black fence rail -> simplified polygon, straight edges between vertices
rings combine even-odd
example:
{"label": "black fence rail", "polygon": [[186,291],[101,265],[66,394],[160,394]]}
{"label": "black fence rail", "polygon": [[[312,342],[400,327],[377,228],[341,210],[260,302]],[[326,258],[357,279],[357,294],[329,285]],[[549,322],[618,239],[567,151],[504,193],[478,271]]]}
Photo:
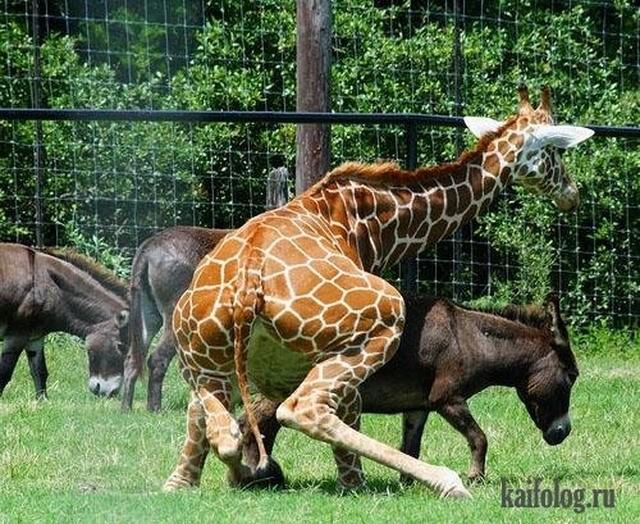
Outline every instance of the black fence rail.
{"label": "black fence rail", "polygon": [[[338,113],[254,111],[191,111],[169,110],[115,110],[93,109],[43,109],[21,108],[0,108],[0,120],[31,121],[84,121],[147,122],[216,123],[278,123],[301,124],[305,123],[340,124],[402,125],[406,127],[408,137],[412,126],[435,126],[465,128],[463,117],[427,114],[403,113]],[[581,124],[591,129],[600,137],[629,138],[640,138],[640,127],[631,126],[616,126]]]}
{"label": "black fence rail", "polygon": [[[359,127],[362,133],[372,129],[379,144],[372,154],[401,161],[409,170],[443,156],[434,150],[459,142],[464,119],[452,116],[396,113],[311,113],[243,111],[182,111],[0,108],[0,128],[11,129],[5,155],[17,189],[19,177],[29,176],[34,183],[22,185],[21,193],[12,194],[8,183],[0,200],[6,218],[19,224],[14,233],[2,231],[2,239],[49,244],[77,243],[78,237],[91,240],[96,254],[108,247],[129,257],[141,241],[156,230],[179,223],[214,227],[235,227],[264,209],[265,166],[292,165],[279,144],[253,143],[262,126],[278,130],[297,123],[329,123],[337,130]],[[622,192],[628,192],[611,224],[619,228],[609,240],[603,240],[598,229],[600,194],[586,193],[580,218],[554,217],[540,225],[533,209],[513,227],[531,228],[531,244],[546,243],[546,252],[533,254],[506,242],[490,218],[485,226],[470,225],[416,260],[386,275],[409,293],[418,290],[447,295],[462,300],[531,296],[550,287],[564,292],[579,309],[581,322],[604,318],[618,325],[633,326],[639,322],[640,254],[639,246],[640,222],[639,199],[635,200],[637,172],[600,174],[623,180]],[[593,149],[577,153],[589,157],[613,140],[622,151],[637,149],[640,127],[586,125],[596,132]],[[242,142],[242,153],[193,137],[214,125],[234,130]],[[70,145],[64,154],[74,156],[69,162],[55,158],[61,148],[53,146],[58,126],[66,126],[64,138]],[[334,164],[349,159],[375,160],[348,145],[334,154]],[[138,126],[159,126],[161,139],[150,145],[136,135]],[[496,217],[501,220],[523,203],[516,191],[506,194],[506,213]],[[17,156],[32,154],[32,169],[20,169]],[[200,158],[210,154],[221,157],[214,163]],[[168,163],[160,157],[168,151],[172,157]],[[538,199],[523,197],[530,207]],[[34,127],[17,131],[19,123]],[[187,164],[187,181],[180,179]],[[46,124],[38,132],[34,122]],[[124,144],[122,136],[135,137]],[[54,158],[46,156],[50,145]]]}

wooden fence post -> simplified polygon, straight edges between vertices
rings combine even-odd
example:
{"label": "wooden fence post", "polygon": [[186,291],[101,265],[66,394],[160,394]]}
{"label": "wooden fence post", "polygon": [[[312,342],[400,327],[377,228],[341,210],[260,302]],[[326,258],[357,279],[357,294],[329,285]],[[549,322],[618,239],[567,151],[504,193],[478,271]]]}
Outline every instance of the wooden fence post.
{"label": "wooden fence post", "polygon": [[[297,111],[316,112],[330,112],[330,96],[329,92],[331,45],[331,0],[297,0],[296,77],[297,101]],[[296,193],[300,194],[328,171],[330,163],[330,127],[325,124],[298,124],[296,135]]]}

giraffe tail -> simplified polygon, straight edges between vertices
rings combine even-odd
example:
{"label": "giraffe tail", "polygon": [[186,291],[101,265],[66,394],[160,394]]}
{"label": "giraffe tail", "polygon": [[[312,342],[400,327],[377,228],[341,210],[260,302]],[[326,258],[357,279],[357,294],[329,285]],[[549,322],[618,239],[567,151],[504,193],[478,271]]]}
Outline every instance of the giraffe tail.
{"label": "giraffe tail", "polygon": [[259,264],[254,265],[250,262],[244,268],[240,267],[238,278],[239,285],[237,290],[234,311],[234,360],[240,395],[246,414],[246,418],[258,448],[259,458],[252,482],[271,485],[284,485],[284,478],[282,472],[276,462],[272,460],[266,450],[262,436],[252,406],[247,371],[247,344],[250,338],[252,325],[263,305],[263,297]]}

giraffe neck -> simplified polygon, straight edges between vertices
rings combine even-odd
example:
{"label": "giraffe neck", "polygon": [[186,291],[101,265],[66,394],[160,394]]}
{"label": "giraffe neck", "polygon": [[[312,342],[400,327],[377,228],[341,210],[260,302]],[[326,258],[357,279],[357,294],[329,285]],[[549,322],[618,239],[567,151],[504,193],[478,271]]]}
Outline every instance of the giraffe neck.
{"label": "giraffe neck", "polygon": [[404,179],[394,184],[392,173],[384,182],[363,176],[340,178],[322,189],[322,203],[318,204],[319,211],[327,217],[334,234],[345,241],[364,269],[376,273],[407,258],[414,256],[426,248],[451,235],[462,225],[486,210],[494,199],[512,178],[523,140],[521,133],[509,130],[490,143],[485,150],[464,155],[457,163],[417,170],[415,176],[402,172]]}

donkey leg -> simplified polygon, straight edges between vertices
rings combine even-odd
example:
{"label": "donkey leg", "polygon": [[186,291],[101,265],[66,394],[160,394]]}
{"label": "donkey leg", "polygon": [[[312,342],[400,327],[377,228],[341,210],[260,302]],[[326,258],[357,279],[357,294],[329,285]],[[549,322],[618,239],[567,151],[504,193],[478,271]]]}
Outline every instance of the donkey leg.
{"label": "donkey leg", "polygon": [[48,376],[48,370],[46,364],[44,349],[44,338],[29,342],[26,349],[31,375],[33,379],[35,387],[37,399],[47,399],[46,383]]}
{"label": "donkey leg", "polygon": [[136,380],[138,375],[132,360],[131,354],[128,354],[125,360],[123,376],[121,410],[124,412],[130,411],[132,406]]}
{"label": "donkey leg", "polygon": [[419,458],[422,437],[429,412],[427,411],[414,411],[403,413],[403,433],[401,450],[412,457]]}
{"label": "donkey leg", "polygon": [[209,449],[209,445],[205,433],[205,413],[200,400],[195,392],[192,392],[190,401],[187,412],[187,435],[184,442],[179,462],[175,469],[163,486],[163,491],[174,491],[186,487],[198,486],[200,481],[201,474]]}
{"label": "donkey leg", "polygon": [[285,426],[297,429],[311,437],[364,456],[408,475],[426,484],[442,496],[465,497],[470,496],[457,474],[448,468],[426,464],[395,449],[362,434],[343,422],[336,414],[337,403],[390,358],[399,342],[400,330],[378,325],[369,331],[362,346],[348,347],[342,352],[315,365],[294,393],[280,405],[277,411],[278,420]]}
{"label": "donkey leg", "polygon": [[[421,443],[425,425],[428,417],[429,411],[413,411],[403,413],[403,431],[401,451],[417,459],[420,455]],[[403,483],[409,484],[413,482],[412,478],[402,474],[400,478]]]}
{"label": "donkey leg", "polygon": [[[257,400],[253,402],[251,409],[257,421],[260,432],[263,436],[263,442],[266,450],[269,455],[272,453],[276,438],[281,426],[276,417],[276,413],[279,403],[273,401],[261,396]],[[255,472],[259,462],[259,452],[255,438],[246,419],[246,413],[238,421],[244,436],[243,447],[243,456],[246,464]]]}
{"label": "donkey leg", "polygon": [[164,328],[161,338],[154,352],[150,356],[148,360],[149,377],[148,383],[147,409],[155,413],[161,409],[162,395],[162,385],[170,363],[176,354],[174,337],[170,328]]}
{"label": "donkey leg", "polygon": [[0,360],[0,395],[2,394],[6,386],[11,379],[19,358],[27,342],[26,338],[7,336],[4,341],[4,346]]}
{"label": "donkey leg", "polygon": [[445,420],[465,437],[471,450],[472,460],[468,475],[469,480],[474,481],[478,481],[483,479],[485,474],[485,464],[487,448],[487,440],[486,436],[471,414],[467,404],[463,399],[458,402],[450,403],[443,406],[438,411]]}

